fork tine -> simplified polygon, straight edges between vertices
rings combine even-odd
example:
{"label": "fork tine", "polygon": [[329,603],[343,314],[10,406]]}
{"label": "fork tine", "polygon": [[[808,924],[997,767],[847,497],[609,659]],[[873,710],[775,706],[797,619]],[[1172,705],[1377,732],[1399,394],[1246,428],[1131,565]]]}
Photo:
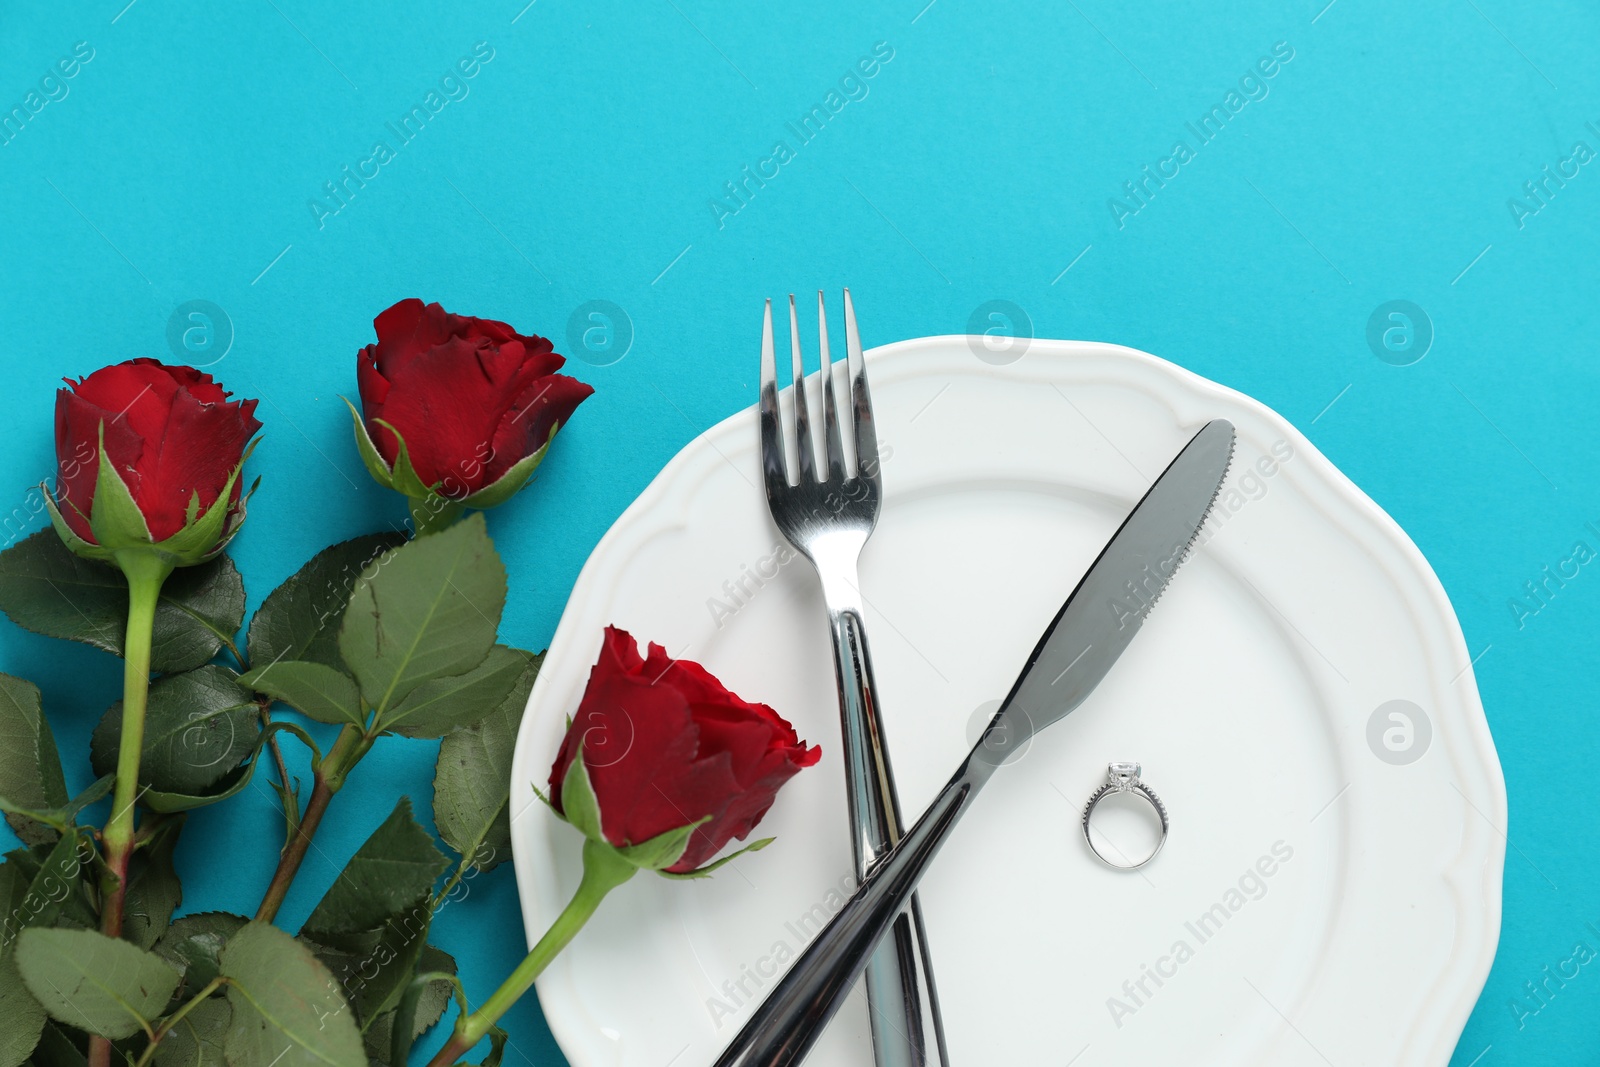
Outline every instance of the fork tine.
{"label": "fork tine", "polygon": [[760,366],[758,415],[763,473],[768,495],[787,486],[785,451],[777,392],[771,302],[770,297],[765,303]]}
{"label": "fork tine", "polygon": [[853,411],[853,432],[856,454],[857,475],[881,486],[879,454],[875,430],[873,413],[855,311],[849,289],[845,288],[843,293],[848,367]]}
{"label": "fork tine", "polygon": [[791,293],[789,299],[793,382],[792,395],[795,411],[795,432],[797,447],[797,480],[799,484],[808,484],[816,481],[815,445],[809,416],[802,355],[794,297]]}
{"label": "fork tine", "polygon": [[846,474],[840,424],[840,412],[836,401],[830,354],[823,292],[819,290],[817,304],[819,328],[820,364],[823,383],[823,402],[824,442],[829,482],[842,482]]}

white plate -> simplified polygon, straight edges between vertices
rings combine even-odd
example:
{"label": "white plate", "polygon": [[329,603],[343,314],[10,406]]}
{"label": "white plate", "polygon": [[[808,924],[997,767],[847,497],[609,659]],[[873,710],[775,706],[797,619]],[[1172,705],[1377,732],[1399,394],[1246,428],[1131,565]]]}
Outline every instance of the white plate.
{"label": "white plate", "polygon": [[[1255,401],[1144,353],[1105,344],[1034,341],[1020,360],[1000,367],[976,358],[965,337],[939,337],[892,344],[868,354],[884,458],[885,510],[861,566],[886,727],[906,812],[919,812],[952,771],[1066,594],[1152,478],[1207,419],[1226,416],[1239,430],[1234,466],[1206,534],[1132,646],[1089,700],[995,778],[932,867],[921,890],[954,1064],[1445,1065],[1488,973],[1499,933],[1506,794],[1461,631],[1437,578],[1407,536],[1284,419]],[[817,580],[801,558],[771,574],[779,541],[759,490],[754,409],[717,424],[677,455],[595,548],[571,595],[518,737],[512,798],[515,863],[530,941],[542,933],[578,884],[579,837],[534,800],[610,622],[704,664],[740,695],[772,704],[825,756],[786,786],[759,832],[779,840],[706,881],[684,884],[644,875],[623,886],[537,984],[550,1025],[573,1067],[689,1067],[710,1062],[749,1014],[754,1000],[848,892],[850,864],[833,674]],[[1075,820],[1111,760],[1137,760],[1172,812],[1172,838],[1143,873],[1109,872],[1088,855]],[[858,989],[809,1062],[870,1067],[864,1001]]]}

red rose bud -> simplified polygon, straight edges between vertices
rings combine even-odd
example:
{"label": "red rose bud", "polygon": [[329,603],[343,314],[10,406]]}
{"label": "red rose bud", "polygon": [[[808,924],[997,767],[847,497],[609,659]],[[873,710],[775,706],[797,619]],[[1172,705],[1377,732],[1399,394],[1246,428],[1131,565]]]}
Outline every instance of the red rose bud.
{"label": "red rose bud", "polygon": [[564,738],[550,776],[552,806],[593,840],[615,847],[633,864],[673,874],[705,873],[701,866],[734,838],[743,840],[770,808],[780,787],[801,769],[818,763],[821,750],[800,740],[792,726],[768,706],[741,700],[696,662],[670,659],[662,647],[652,643],[642,659],[632,635],[610,626],[577,712]]}
{"label": "red rose bud", "polygon": [[373,320],[378,340],[360,351],[357,368],[363,419],[352,410],[358,447],[375,480],[412,498],[444,506],[487,508],[504,502],[527,482],[556,432],[594,389],[557,371],[566,363],[545,337],[520,335],[506,323],[451,314],[437,304],[408,298],[393,305]]}
{"label": "red rose bud", "polygon": [[167,366],[154,359],[140,358],[100,369],[58,391],[56,409],[57,484],[54,495],[47,494],[52,520],[69,548],[92,559],[113,560],[120,551],[152,549],[170,565],[197,564],[218,554],[245,518],[240,475],[251,438],[262,425],[254,416],[257,400],[236,400],[208,375],[188,366]]}

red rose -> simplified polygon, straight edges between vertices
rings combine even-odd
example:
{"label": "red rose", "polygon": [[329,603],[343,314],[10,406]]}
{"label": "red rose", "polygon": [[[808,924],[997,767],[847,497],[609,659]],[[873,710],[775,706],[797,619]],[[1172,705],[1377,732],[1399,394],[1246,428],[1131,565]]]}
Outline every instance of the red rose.
{"label": "red rose", "polygon": [[735,838],[743,840],[772,805],[779,787],[801,769],[819,762],[820,749],[801,742],[792,726],[768,706],[742,701],[697,663],[670,659],[662,647],[652,643],[642,660],[632,635],[610,626],[577,712],[564,738],[550,776],[553,803],[561,810],[562,786],[581,742],[585,767],[598,803],[604,835],[613,846],[635,845],[710,816],[692,835],[683,856],[665,870],[679,874],[697,868]]}
{"label": "red rose", "polygon": [[[424,305],[418,298],[395,303],[374,320],[378,343],[362,348],[358,360],[358,380],[366,433],[390,471],[372,470],[381,483],[415,497],[422,488],[450,499],[461,500],[495,484],[522,461],[539,453],[593,388],[556,372],[565,362],[545,337],[520,335],[504,322],[449,314],[437,303]],[[395,469],[401,451],[398,433],[420,485],[408,485]],[[529,465],[509,491],[520,488],[533,468]]]}
{"label": "red rose", "polygon": [[[120,477],[142,516],[151,542],[164,542],[210,511],[226,491],[228,510],[215,541],[201,548],[210,553],[235,529],[241,511],[239,470],[249,441],[261,425],[254,416],[257,400],[237,401],[207,374],[186,366],[167,366],[154,359],[140,358],[98,370],[57,392],[56,417],[57,481],[55,507],[73,534],[92,545],[105,541],[108,525],[92,512],[100,466],[97,452],[102,439],[107,460]],[[116,540],[136,534],[118,530]]]}

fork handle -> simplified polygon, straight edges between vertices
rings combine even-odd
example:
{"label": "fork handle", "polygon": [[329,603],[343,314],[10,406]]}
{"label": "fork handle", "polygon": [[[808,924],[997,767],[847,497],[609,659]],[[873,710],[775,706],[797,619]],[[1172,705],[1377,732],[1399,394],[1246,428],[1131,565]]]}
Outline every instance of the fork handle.
{"label": "fork handle", "polygon": [[[889,757],[878,714],[878,702],[865,631],[856,597],[826,584],[844,741],[849,819],[859,881],[902,836],[903,825]],[[914,895],[868,963],[865,975],[876,1067],[948,1067],[946,1046],[919,899]]]}

